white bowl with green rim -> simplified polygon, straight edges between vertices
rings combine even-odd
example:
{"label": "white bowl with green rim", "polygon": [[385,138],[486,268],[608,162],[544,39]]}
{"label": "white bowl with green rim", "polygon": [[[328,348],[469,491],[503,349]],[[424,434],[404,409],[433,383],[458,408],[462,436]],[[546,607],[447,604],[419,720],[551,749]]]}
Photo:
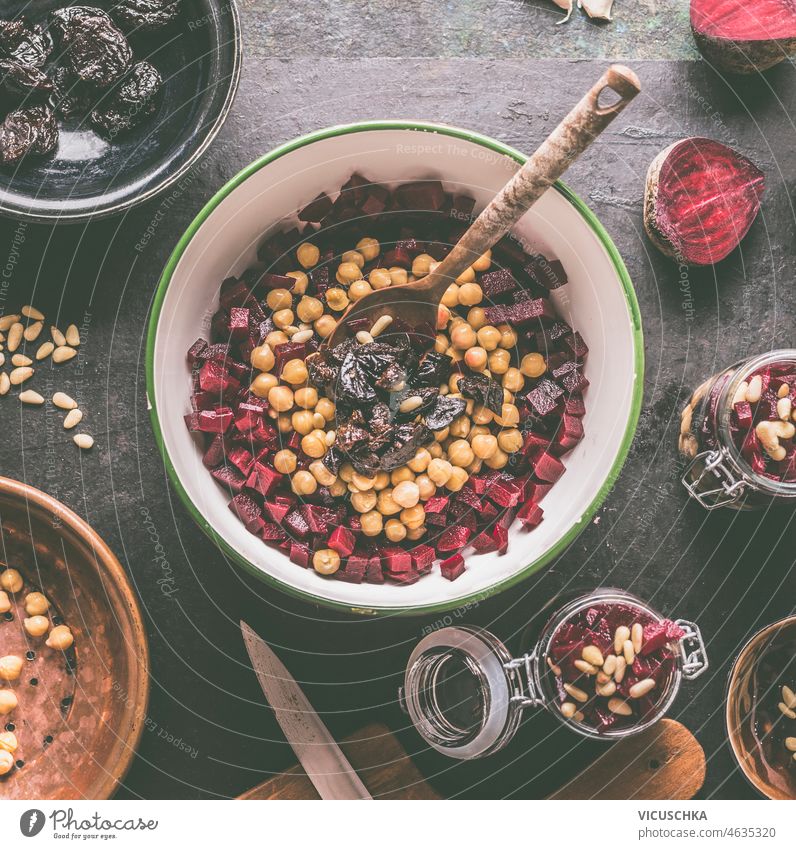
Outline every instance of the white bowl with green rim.
{"label": "white bowl with green rim", "polygon": [[380,122],[332,127],[291,141],[260,158],[225,185],[197,216],[170,257],[155,295],[147,343],[147,389],[155,435],[173,485],[193,518],[231,560],[273,586],[312,603],[368,614],[415,614],[449,610],[512,587],[559,555],[587,525],[612,487],[628,453],[640,411],[643,386],[643,344],[640,315],[633,287],[618,251],[596,217],[578,197],[560,183],[546,193],[514,230],[532,248],[563,263],[570,283],[551,295],[561,316],[582,333],[590,349],[585,371],[591,385],[586,393],[585,439],[564,459],[568,470],[543,501],[545,521],[530,533],[513,527],[507,555],[470,555],[466,572],[452,583],[435,571],[410,586],[353,584],[326,578],[291,563],[285,555],[248,533],[228,508],[229,497],[202,466],[202,450],[184,426],[183,415],[190,411],[191,374],[184,354],[198,336],[207,336],[222,279],[239,274],[254,260],[257,246],[267,232],[291,227],[297,211],[322,191],[333,193],[356,171],[375,182],[394,183],[431,177],[441,179],[447,189],[472,194],[481,209],[525,159],[521,153],[485,136],[452,127],[412,122]]}

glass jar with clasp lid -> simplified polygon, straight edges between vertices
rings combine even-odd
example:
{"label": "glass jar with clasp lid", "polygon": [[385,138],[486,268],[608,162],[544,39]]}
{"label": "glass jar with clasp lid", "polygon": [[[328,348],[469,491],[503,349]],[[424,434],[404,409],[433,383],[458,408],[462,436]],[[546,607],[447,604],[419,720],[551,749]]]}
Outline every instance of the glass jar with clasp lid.
{"label": "glass jar with clasp lid", "polygon": [[694,392],[682,412],[679,439],[679,451],[687,464],[681,480],[692,497],[708,510],[726,506],[736,509],[758,509],[774,504],[796,504],[796,372],[796,349],[782,349],[739,361],[701,384]]}
{"label": "glass jar with clasp lid", "polygon": [[401,705],[425,741],[442,753],[459,760],[483,757],[501,750],[513,739],[527,708],[544,708],[574,732],[589,738],[611,741],[644,731],[664,716],[676,698],[683,680],[693,680],[709,667],[698,625],[684,620],[669,621],[640,599],[622,590],[602,589],[577,597],[557,609],[534,636],[526,638],[529,644],[516,655],[491,632],[465,625],[442,628],[422,638],[410,656],[399,695]]}

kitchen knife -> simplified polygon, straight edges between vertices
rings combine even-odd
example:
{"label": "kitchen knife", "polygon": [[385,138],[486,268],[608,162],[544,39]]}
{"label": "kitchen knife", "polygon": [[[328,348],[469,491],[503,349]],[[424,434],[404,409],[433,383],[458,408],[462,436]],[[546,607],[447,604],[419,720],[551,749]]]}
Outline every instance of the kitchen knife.
{"label": "kitchen knife", "polygon": [[240,625],[245,644],[255,672],[266,699],[275,712],[276,718],[294,752],[322,799],[348,800],[372,798],[364,785],[293,677],[271,649],[244,621]]}

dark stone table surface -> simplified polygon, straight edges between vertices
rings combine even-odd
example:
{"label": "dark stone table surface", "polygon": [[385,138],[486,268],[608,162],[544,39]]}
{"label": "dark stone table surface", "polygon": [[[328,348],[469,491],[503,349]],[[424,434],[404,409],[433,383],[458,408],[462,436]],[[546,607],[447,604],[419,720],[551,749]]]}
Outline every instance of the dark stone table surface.
{"label": "dark stone table surface", "polygon": [[[510,749],[481,763],[457,764],[424,751],[394,702],[404,663],[428,620],[355,620],[303,605],[245,578],[207,543],[170,487],[150,429],[144,386],[145,322],[161,269],[180,235],[215,190],[252,159],[298,134],[332,124],[374,118],[417,117],[472,128],[530,152],[605,66],[607,57],[629,60],[643,81],[645,91],[565,178],[596,212],[618,245],[636,287],[644,322],[647,363],[644,409],[631,453],[619,481],[592,524],[553,566],[516,589],[462,612],[459,621],[485,625],[510,642],[554,592],[568,585],[626,587],[667,613],[699,621],[708,643],[712,669],[683,691],[672,713],[697,735],[709,758],[704,797],[736,798],[754,795],[734,765],[724,737],[723,710],[728,667],[744,641],[759,627],[794,611],[794,529],[792,513],[706,513],[689,501],[677,478],[676,436],[680,406],[690,387],[743,355],[794,343],[794,125],[796,74],[788,62],[761,76],[726,82],[696,57],[688,30],[686,2],[616,2],[614,24],[597,26],[576,12],[570,25],[556,26],[560,11],[544,0],[298,3],[242,1],[246,54],[243,82],[232,115],[216,143],[167,207],[157,199],[122,218],[57,229],[0,222],[0,306],[7,312],[32,299],[60,324],[83,323],[85,368],[80,378],[61,387],[76,394],[98,445],[85,455],[48,433],[41,412],[2,399],[1,472],[48,491],[85,517],[113,547],[140,593],[152,652],[152,698],[140,751],[119,795],[124,798],[233,797],[294,760],[256,684],[241,642],[237,621],[243,616],[273,643],[338,737],[376,719],[393,727],[435,787],[446,796],[534,798],[550,793],[595,753],[541,713],[528,718]],[[740,249],[714,268],[679,274],[677,266],[660,255],[642,234],[642,201],[645,171],[658,150],[687,135],[708,135],[733,145],[756,161],[768,177],[762,212]],[[141,253],[133,247],[153,221],[157,232]]]}

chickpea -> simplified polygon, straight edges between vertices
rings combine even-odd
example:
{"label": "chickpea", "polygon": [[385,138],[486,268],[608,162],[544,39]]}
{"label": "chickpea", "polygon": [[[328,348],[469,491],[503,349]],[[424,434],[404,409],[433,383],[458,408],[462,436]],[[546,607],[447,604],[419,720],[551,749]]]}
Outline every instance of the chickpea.
{"label": "chickpea", "polygon": [[326,314],[315,321],[313,326],[316,333],[323,339],[327,338],[333,331],[337,323],[336,319],[330,315]]}
{"label": "chickpea", "polygon": [[288,335],[281,330],[277,330],[269,332],[264,341],[267,344],[273,349],[278,345],[285,344],[290,341]]}
{"label": "chickpea", "polygon": [[521,432],[515,428],[501,431],[498,435],[497,439],[500,449],[509,454],[514,453],[521,449],[523,445],[523,437]]}
{"label": "chickpea", "polygon": [[289,387],[281,386],[275,386],[268,391],[267,400],[271,407],[278,412],[287,412],[293,407],[294,399],[293,392]]}
{"label": "chickpea", "polygon": [[24,628],[31,637],[39,637],[44,635],[49,629],[50,623],[46,616],[40,615],[36,615],[25,619],[23,621]]}
{"label": "chickpea", "polygon": [[309,242],[303,242],[298,248],[296,252],[296,257],[300,265],[304,268],[310,268],[318,263],[320,256],[320,251],[317,246]]}
{"label": "chickpea", "polygon": [[471,445],[472,450],[476,457],[480,459],[485,459],[493,455],[498,448],[498,440],[493,434],[480,434],[473,438]]}
{"label": "chickpea", "polygon": [[459,303],[459,285],[452,282],[446,290],[441,299],[441,304],[449,308],[456,307]]}
{"label": "chickpea", "polygon": [[15,655],[8,655],[0,658],[0,679],[9,682],[18,679],[23,666],[22,658]]}
{"label": "chickpea", "polygon": [[374,268],[370,273],[368,279],[372,289],[376,290],[386,288],[392,285],[392,279],[389,271],[383,268]]}
{"label": "chickpea", "polygon": [[[293,430],[292,426],[291,417],[288,413],[277,414],[277,425],[278,429],[281,434],[288,434]],[[273,411],[269,412],[273,414]]]}
{"label": "chickpea", "polygon": [[347,483],[351,483],[353,479],[355,473],[353,467],[350,463],[343,463],[339,470],[338,474],[343,481]]}
{"label": "chickpea", "polygon": [[467,312],[467,322],[473,329],[477,331],[486,325],[486,317],[484,309],[475,305]]}
{"label": "chickpea", "polygon": [[457,349],[464,351],[476,345],[476,332],[467,324],[462,322],[451,331],[450,336],[452,345]]}
{"label": "chickpea", "polygon": [[345,284],[349,284],[362,278],[362,273],[361,268],[357,263],[351,262],[342,262],[338,268],[336,274],[336,278],[339,283]]}
{"label": "chickpea", "polygon": [[504,468],[508,462],[508,456],[502,449],[498,448],[496,452],[490,457],[485,459],[484,462],[489,468],[496,470]]}
{"label": "chickpea", "polygon": [[373,489],[356,493],[351,496],[351,503],[354,509],[360,513],[366,513],[372,511],[376,506],[378,498],[377,494]]}
{"label": "chickpea", "polygon": [[350,302],[347,292],[340,288],[335,287],[327,290],[325,295],[327,304],[332,311],[339,312],[345,310],[348,306]]}
{"label": "chickpea", "polygon": [[425,534],[427,530],[425,523],[417,528],[414,528],[407,531],[407,539],[414,541],[422,538]]}
{"label": "chickpea", "polygon": [[515,400],[514,394],[507,389],[503,388],[503,403],[509,404],[513,404]]}
{"label": "chickpea", "polygon": [[275,326],[281,329],[292,326],[294,321],[294,312],[290,309],[281,309],[273,313],[272,319]]}
{"label": "chickpea", "polygon": [[498,376],[505,374],[509,370],[511,360],[509,352],[504,349],[498,349],[489,354],[488,361],[488,367],[492,374]]}
{"label": "chickpea", "polygon": [[418,504],[420,497],[420,491],[418,485],[413,481],[405,480],[396,485],[393,491],[393,500],[403,508],[411,508]]}
{"label": "chickpea", "polygon": [[493,420],[494,416],[493,412],[488,408],[483,405],[474,405],[471,416],[473,423],[481,425],[488,424]]}
{"label": "chickpea", "polygon": [[302,295],[305,293],[309,283],[309,279],[307,275],[304,271],[289,271],[286,276],[293,277],[296,281],[290,290],[293,295]]}
{"label": "chickpea", "polygon": [[417,476],[415,482],[420,490],[420,501],[426,501],[435,495],[436,491],[436,487],[426,473]]}
{"label": "chickpea", "polygon": [[315,478],[309,471],[302,470],[295,473],[292,479],[291,486],[294,493],[298,495],[309,495],[313,493],[317,490],[317,482]]}
{"label": "chickpea", "polygon": [[375,476],[371,477],[368,477],[357,472],[353,473],[351,482],[356,486],[359,491],[364,492],[373,489],[376,481]]}
{"label": "chickpea", "polygon": [[510,367],[502,377],[502,386],[512,392],[517,392],[523,388],[525,380],[519,369],[512,367]]}
{"label": "chickpea", "polygon": [[404,509],[400,512],[400,521],[406,526],[408,530],[416,529],[423,525],[425,521],[425,510],[421,503]]}
{"label": "chickpea", "polygon": [[473,263],[472,267],[475,271],[480,272],[486,271],[490,268],[491,264],[492,251],[489,249]]}
{"label": "chickpea", "polygon": [[291,293],[287,289],[281,288],[277,288],[269,291],[266,297],[266,303],[269,308],[274,311],[285,309],[291,309],[293,300]]}
{"label": "chickpea", "polygon": [[315,411],[321,414],[327,422],[333,420],[335,416],[335,404],[329,399],[324,397],[319,399],[315,406]]}
{"label": "chickpea", "polygon": [[358,251],[354,250],[350,250],[344,252],[341,256],[341,263],[352,263],[356,265],[361,269],[365,266],[365,257]]}
{"label": "chickpea", "polygon": [[424,472],[427,468],[432,458],[429,452],[426,448],[420,448],[412,459],[407,463],[408,467],[412,472],[419,473]]}
{"label": "chickpea", "polygon": [[442,458],[444,452],[441,444],[435,442],[426,447],[433,459],[437,459]]}
{"label": "chickpea", "polygon": [[491,325],[486,325],[477,330],[477,338],[478,344],[488,352],[490,352],[498,348],[501,336],[500,331],[495,327]]}
{"label": "chickpea", "polygon": [[379,492],[378,497],[377,506],[378,512],[384,515],[393,515],[400,512],[401,508],[393,498],[392,489],[387,488]]}
{"label": "chickpea", "polygon": [[483,299],[483,292],[481,286],[474,282],[467,282],[460,286],[459,293],[459,303],[463,306],[471,307],[480,303]]}
{"label": "chickpea", "polygon": [[3,716],[7,715],[17,708],[18,704],[18,700],[16,695],[12,689],[0,689],[0,715]]}
{"label": "chickpea", "polygon": [[381,533],[383,526],[383,516],[378,510],[372,510],[361,515],[360,519],[363,535],[373,537]]}
{"label": "chickpea", "polygon": [[281,474],[291,474],[296,470],[297,464],[297,458],[293,451],[288,449],[279,450],[274,456],[273,463],[275,470]]}
{"label": "chickpea", "polygon": [[272,349],[267,345],[261,345],[253,349],[250,355],[250,363],[256,369],[262,372],[269,372],[274,367],[275,359]]}
{"label": "chickpea", "polygon": [[[436,327],[437,330],[444,330],[451,319],[451,313],[448,307],[441,303],[439,303],[438,308]],[[443,336],[442,338],[445,339],[445,348],[447,348],[448,343],[447,338]]]}
{"label": "chickpea", "polygon": [[372,237],[364,237],[356,244],[356,248],[366,261],[370,262],[377,258],[381,250],[379,241]]}
{"label": "chickpea", "polygon": [[404,539],[407,535],[407,528],[397,519],[388,519],[384,526],[384,532],[388,539],[393,542],[398,542]]}
{"label": "chickpea", "polygon": [[454,492],[460,491],[470,476],[467,471],[462,467],[454,466],[451,476],[446,483],[446,487],[449,491]]}
{"label": "chickpea", "polygon": [[503,403],[502,408],[501,417],[495,417],[496,423],[503,427],[513,427],[519,424],[520,418],[518,409],[515,405]]}
{"label": "chickpea", "polygon": [[469,284],[474,283],[476,277],[474,269],[470,266],[461,273],[456,279],[456,281],[460,286]]}
{"label": "chickpea", "polygon": [[10,611],[11,607],[11,601],[8,595],[5,591],[0,591],[0,614]]}
{"label": "chickpea", "polygon": [[392,471],[390,475],[391,483],[394,487],[400,483],[406,481],[412,481],[416,478],[414,472],[407,466],[402,466]]}
{"label": "chickpea", "polygon": [[297,385],[306,383],[308,376],[308,370],[303,360],[296,358],[290,360],[284,364],[281,373],[281,379],[290,384]]}
{"label": "chickpea", "polygon": [[451,374],[448,382],[448,386],[451,393],[458,393],[458,384],[464,375],[458,372],[455,372]]}
{"label": "chickpea", "polygon": [[450,429],[451,428],[447,427],[439,431],[434,434],[436,442],[440,443],[445,441],[449,437]]}
{"label": "chickpea", "polygon": [[471,464],[465,467],[469,475],[477,474],[481,471],[483,463],[483,459],[476,457]]}
{"label": "chickpea", "polygon": [[9,731],[0,732],[0,751],[4,751],[13,754],[18,749],[18,740],[15,734]]}
{"label": "chickpea", "polygon": [[300,300],[296,308],[296,313],[300,321],[307,323],[313,322],[322,316],[324,311],[323,303],[317,298],[305,295]]}
{"label": "chickpea", "polygon": [[450,478],[452,473],[453,467],[451,463],[446,460],[434,458],[430,463],[427,470],[427,474],[431,481],[438,486],[444,486]]}
{"label": "chickpea", "polygon": [[448,460],[453,466],[464,467],[470,464],[474,458],[474,452],[469,442],[465,439],[459,439],[452,442],[448,448]]}
{"label": "chickpea", "polygon": [[392,285],[402,285],[408,282],[408,273],[405,269],[398,266],[394,266],[389,269],[390,278],[391,276]]}
{"label": "chickpea", "polygon": [[547,366],[544,357],[539,353],[529,353],[524,356],[521,363],[520,368],[521,373],[526,376],[532,378],[540,377],[545,371]]}
{"label": "chickpea", "polygon": [[357,280],[351,284],[348,291],[348,295],[351,301],[356,302],[372,292],[373,290],[370,284],[364,280]]}
{"label": "chickpea", "polygon": [[487,366],[487,352],[482,347],[476,346],[470,348],[465,352],[464,359],[465,364],[472,370],[477,371],[481,371]]}
{"label": "chickpea", "polygon": [[11,593],[16,593],[22,590],[24,583],[21,575],[18,570],[12,568],[8,568],[0,574],[0,588]]}
{"label": "chickpea", "polygon": [[422,253],[415,257],[412,262],[411,271],[414,276],[419,278],[428,274],[430,269],[430,264],[436,261],[430,254]]}
{"label": "chickpea", "polygon": [[454,437],[461,438],[467,437],[470,430],[471,424],[469,417],[465,415],[461,415],[452,422],[450,426],[450,435]]}
{"label": "chickpea", "polygon": [[0,776],[8,774],[14,767],[15,762],[12,754],[5,751],[0,751]]}
{"label": "chickpea", "polygon": [[[314,412],[312,415],[312,421],[313,429],[324,429],[326,425],[326,421],[324,416],[320,413]],[[327,440],[327,445],[329,444]]]}
{"label": "chickpea", "polygon": [[337,572],[341,564],[341,559],[339,553],[332,549],[320,549],[315,552],[313,556],[313,568],[320,574],[325,575],[329,575]]}
{"label": "chickpea", "polygon": [[267,398],[271,390],[278,384],[278,380],[276,376],[272,374],[263,372],[257,375],[250,386],[250,391],[256,396],[260,398]]}
{"label": "chickpea", "polygon": [[322,458],[326,453],[327,447],[325,439],[325,433],[320,430],[313,430],[312,432],[304,436],[301,441],[301,448],[304,453],[311,458],[318,459]]}
{"label": "chickpea", "polygon": [[515,347],[517,343],[517,333],[507,324],[501,324],[498,328],[501,334],[500,347],[507,349],[510,349]]}
{"label": "chickpea", "polygon": [[306,386],[295,390],[294,401],[296,405],[304,409],[311,409],[315,408],[319,400],[317,390],[312,387]]}
{"label": "chickpea", "polygon": [[338,476],[333,483],[329,485],[329,491],[332,496],[338,498],[345,496],[348,493],[347,484]]}
{"label": "chickpea", "polygon": [[373,489],[378,492],[379,492],[390,486],[390,474],[385,471],[379,471],[376,475]]}

